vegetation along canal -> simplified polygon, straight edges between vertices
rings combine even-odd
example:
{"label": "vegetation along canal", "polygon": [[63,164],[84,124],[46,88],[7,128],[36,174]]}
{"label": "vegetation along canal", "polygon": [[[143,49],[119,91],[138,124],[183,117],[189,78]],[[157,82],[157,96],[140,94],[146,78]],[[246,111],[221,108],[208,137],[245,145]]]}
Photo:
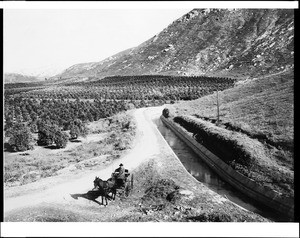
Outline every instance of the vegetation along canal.
{"label": "vegetation along canal", "polygon": [[261,206],[256,204],[249,198],[244,195],[238,191],[230,185],[222,180],[216,173],[205,164],[198,155],[194,153],[192,149],[191,149],[179,138],[170,129],[166,127],[160,119],[155,120],[158,129],[165,139],[182,163],[186,169],[192,176],[215,192],[227,198],[231,201],[240,206],[248,210],[256,213],[273,221],[283,221],[285,218],[280,215]]}

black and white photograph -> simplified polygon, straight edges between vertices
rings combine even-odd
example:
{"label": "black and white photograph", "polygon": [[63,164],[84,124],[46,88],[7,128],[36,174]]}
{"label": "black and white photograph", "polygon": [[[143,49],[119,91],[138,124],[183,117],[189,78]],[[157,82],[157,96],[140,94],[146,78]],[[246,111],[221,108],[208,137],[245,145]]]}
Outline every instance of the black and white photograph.
{"label": "black and white photograph", "polygon": [[[185,224],[222,224],[227,227],[236,223],[297,224],[299,218],[295,212],[294,159],[294,26],[296,4],[290,2],[282,7],[272,7],[272,3],[258,8],[249,4],[245,7],[208,4],[175,2],[166,5],[126,2],[119,5],[102,3],[104,7],[72,7],[69,2],[62,6],[46,8],[23,3],[22,7],[8,7],[3,9],[3,152],[4,224],[74,223],[79,224],[109,224],[114,235],[113,224],[133,224],[137,227],[141,224],[165,223],[173,226]],[[156,231],[151,229],[140,235],[146,235]]]}

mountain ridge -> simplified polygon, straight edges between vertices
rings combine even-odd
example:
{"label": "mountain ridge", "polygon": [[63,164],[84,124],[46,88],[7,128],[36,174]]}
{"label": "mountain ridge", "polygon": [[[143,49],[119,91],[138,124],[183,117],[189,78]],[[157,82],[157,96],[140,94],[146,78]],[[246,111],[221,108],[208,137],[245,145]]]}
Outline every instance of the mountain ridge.
{"label": "mountain ridge", "polygon": [[4,82],[5,84],[10,83],[22,83],[35,82],[39,82],[45,80],[40,78],[39,77],[27,75],[16,73],[5,73],[4,76]]}
{"label": "mountain ridge", "polygon": [[288,9],[193,9],[193,10],[174,21],[159,33],[148,40],[135,47],[122,51],[99,62],[77,64],[72,66],[53,78],[76,80],[81,79],[92,80],[117,75],[135,75],[154,74],[177,75],[200,75],[230,77],[241,79],[260,76],[278,72],[294,67],[294,10]]}

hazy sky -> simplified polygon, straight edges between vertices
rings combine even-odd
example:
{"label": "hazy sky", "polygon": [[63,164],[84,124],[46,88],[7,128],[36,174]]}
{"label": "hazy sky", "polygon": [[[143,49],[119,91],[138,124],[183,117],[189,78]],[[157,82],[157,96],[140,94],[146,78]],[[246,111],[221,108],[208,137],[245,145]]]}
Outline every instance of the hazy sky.
{"label": "hazy sky", "polygon": [[64,69],[76,63],[81,63],[99,61],[107,57],[126,49],[136,46],[150,38],[162,30],[175,20],[191,10],[187,9],[113,9],[111,10],[99,9],[90,10],[86,9],[69,9],[65,10],[61,9],[4,9],[4,72],[15,72],[24,69],[34,69],[48,67],[59,69]]}

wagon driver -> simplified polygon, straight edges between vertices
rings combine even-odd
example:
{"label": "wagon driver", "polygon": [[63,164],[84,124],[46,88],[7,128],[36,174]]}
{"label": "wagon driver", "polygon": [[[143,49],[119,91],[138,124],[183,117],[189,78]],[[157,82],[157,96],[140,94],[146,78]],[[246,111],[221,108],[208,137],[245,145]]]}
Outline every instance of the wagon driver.
{"label": "wagon driver", "polygon": [[125,178],[125,169],[122,163],[118,166],[120,167],[116,169],[115,172],[115,178],[116,178],[118,183],[123,185]]}

